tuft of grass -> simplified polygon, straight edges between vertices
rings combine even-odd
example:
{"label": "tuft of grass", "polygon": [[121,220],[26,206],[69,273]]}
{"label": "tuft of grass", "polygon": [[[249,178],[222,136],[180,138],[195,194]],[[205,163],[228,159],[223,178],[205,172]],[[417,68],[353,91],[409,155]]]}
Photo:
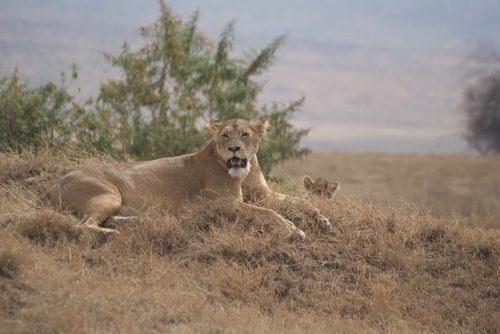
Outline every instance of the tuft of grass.
{"label": "tuft of grass", "polygon": [[23,273],[31,263],[29,253],[20,247],[15,236],[8,233],[1,233],[0,238],[0,322],[2,330],[10,331],[9,323],[9,319],[15,319],[19,312],[30,304],[30,297],[34,291],[29,285],[23,282]]}
{"label": "tuft of grass", "polygon": [[69,219],[62,215],[51,212],[34,212],[26,215],[20,215],[16,217],[17,222],[14,223],[17,232],[33,242],[41,245],[52,246],[65,241],[78,241],[84,231],[75,223],[75,220]]}
{"label": "tuft of grass", "polygon": [[9,249],[5,249],[0,252],[0,278],[14,279],[17,275],[19,270],[20,262],[19,258]]}

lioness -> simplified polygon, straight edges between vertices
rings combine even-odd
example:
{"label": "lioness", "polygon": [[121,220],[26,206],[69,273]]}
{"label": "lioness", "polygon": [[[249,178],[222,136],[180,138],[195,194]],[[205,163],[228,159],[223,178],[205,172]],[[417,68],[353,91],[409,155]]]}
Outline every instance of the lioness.
{"label": "lioness", "polygon": [[115,215],[128,216],[144,207],[151,198],[160,201],[162,208],[175,215],[185,208],[190,202],[203,197],[227,199],[228,203],[253,210],[260,216],[267,216],[283,224],[289,231],[292,237],[305,238],[305,233],[288,220],[272,210],[249,204],[243,203],[242,187],[248,191],[255,192],[268,196],[273,194],[266,183],[256,157],[259,144],[266,132],[268,124],[265,120],[254,123],[239,119],[234,119],[222,123],[210,121],[209,125],[214,137],[196,153],[130,164],[118,164],[112,168],[108,167],[88,167],[73,171],[60,178],[49,194],[52,203],[83,217],[83,224],[91,229],[107,233],[117,232],[113,229],[105,228],[100,226],[106,219]]}

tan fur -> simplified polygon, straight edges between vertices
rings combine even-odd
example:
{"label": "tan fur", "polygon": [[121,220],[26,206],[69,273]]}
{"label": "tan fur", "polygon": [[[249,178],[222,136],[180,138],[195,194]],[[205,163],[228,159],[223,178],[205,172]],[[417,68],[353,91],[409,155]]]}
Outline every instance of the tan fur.
{"label": "tan fur", "polygon": [[308,193],[314,195],[328,198],[332,198],[337,191],[341,189],[339,182],[331,182],[320,177],[314,180],[306,174],[303,178],[303,183],[305,188]]}
{"label": "tan fur", "polygon": [[[208,125],[214,134],[212,140],[196,153],[130,164],[118,164],[112,167],[98,167],[78,169],[63,176],[51,191],[50,196],[52,203],[81,216],[86,227],[103,232],[117,232],[100,226],[106,219],[115,215],[128,216],[133,215],[149,204],[152,200],[159,201],[162,208],[175,215],[186,209],[190,202],[209,199],[223,198],[233,205],[249,208],[259,215],[273,219],[283,224],[294,235],[304,239],[306,235],[291,222],[270,209],[258,207],[254,205],[243,203],[242,182],[246,190],[268,195],[272,193],[269,189],[260,169],[256,155],[260,141],[265,134],[268,125],[265,120],[254,124],[244,120],[230,120],[224,123],[212,122]],[[228,167],[228,161],[232,158],[238,161],[242,168]],[[243,160],[238,159],[247,159],[247,166],[243,169]]]}

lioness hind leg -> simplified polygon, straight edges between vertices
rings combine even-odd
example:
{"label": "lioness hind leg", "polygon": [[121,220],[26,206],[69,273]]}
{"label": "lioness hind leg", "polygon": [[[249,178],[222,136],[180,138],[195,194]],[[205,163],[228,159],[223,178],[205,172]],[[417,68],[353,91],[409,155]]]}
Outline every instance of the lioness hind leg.
{"label": "lioness hind leg", "polygon": [[113,229],[101,227],[100,226],[105,220],[119,210],[120,206],[121,208],[122,200],[120,194],[116,194],[110,192],[110,193],[98,195],[90,199],[83,210],[86,218],[84,219],[83,224],[87,227],[93,230],[105,233],[120,233]]}
{"label": "lioness hind leg", "polygon": [[81,169],[69,173],[61,178],[57,186],[52,189],[49,195],[51,202],[62,209],[70,211],[79,216],[84,217],[82,222],[85,227],[101,232],[108,233],[117,232],[112,229],[99,227],[107,218],[120,211],[122,200],[121,194],[118,188],[106,179],[106,175],[101,170],[95,169]]}

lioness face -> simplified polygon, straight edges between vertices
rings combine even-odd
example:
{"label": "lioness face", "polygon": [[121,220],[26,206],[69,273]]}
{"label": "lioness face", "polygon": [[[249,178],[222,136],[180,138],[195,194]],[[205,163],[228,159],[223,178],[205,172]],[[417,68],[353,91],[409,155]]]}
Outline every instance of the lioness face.
{"label": "lioness face", "polygon": [[216,153],[224,162],[228,170],[228,174],[232,177],[238,177],[243,179],[249,172],[251,167],[249,162],[253,155],[257,152],[259,143],[265,134],[268,124],[265,120],[255,123],[251,123],[245,120],[237,119],[220,123],[211,121],[209,125],[213,132],[216,145]]}

